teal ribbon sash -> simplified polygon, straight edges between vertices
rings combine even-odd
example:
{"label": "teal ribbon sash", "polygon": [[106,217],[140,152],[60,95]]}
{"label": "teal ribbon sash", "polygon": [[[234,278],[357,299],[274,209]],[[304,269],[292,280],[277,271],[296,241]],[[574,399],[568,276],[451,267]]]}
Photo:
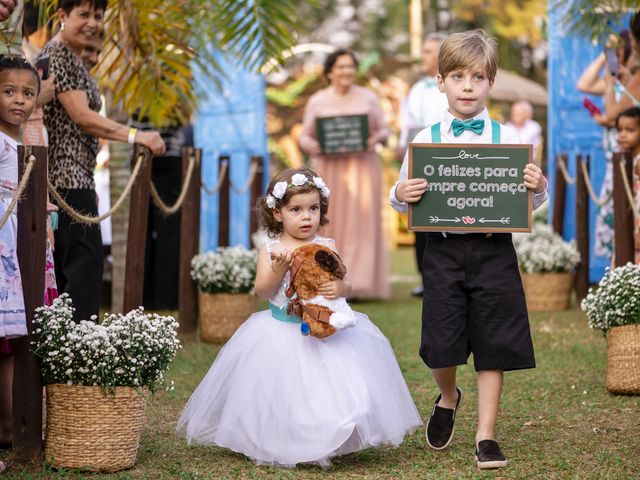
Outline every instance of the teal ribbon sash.
{"label": "teal ribbon sash", "polygon": [[293,314],[287,314],[286,309],[287,305],[280,307],[270,302],[269,303],[269,308],[273,317],[278,320],[283,322],[299,324],[302,323],[302,319],[296,315],[292,313]]}

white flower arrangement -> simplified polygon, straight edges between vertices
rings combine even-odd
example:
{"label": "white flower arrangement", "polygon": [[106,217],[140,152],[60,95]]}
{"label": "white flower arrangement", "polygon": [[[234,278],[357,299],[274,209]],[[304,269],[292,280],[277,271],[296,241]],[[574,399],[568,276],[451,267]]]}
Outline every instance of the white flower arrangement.
{"label": "white flower arrangement", "polygon": [[581,308],[588,317],[588,326],[593,329],[599,329],[606,332],[613,327],[640,323],[640,265],[635,265],[630,262],[625,265],[611,270],[607,268],[603,277],[600,281],[597,289],[591,287],[586,297],[581,301]]}
{"label": "white flower arrangement", "polygon": [[34,333],[32,343],[34,354],[40,357],[43,377],[46,384],[64,384],[102,387],[108,390],[118,386],[138,388],[147,388],[152,392],[164,384],[164,375],[181,345],[176,332],[178,324],[173,317],[154,314],[145,314],[141,307],[124,314],[107,314],[100,324],[92,320],[76,323],[72,320],[74,309],[68,294],[62,294],[51,306],[37,308],[34,317]]}
{"label": "white flower arrangement", "polygon": [[251,292],[253,288],[256,274],[257,262],[257,250],[248,250],[241,246],[234,247],[221,247],[215,252],[209,252],[197,255],[191,261],[191,277],[196,281],[199,291],[206,293],[244,293]]}
{"label": "white flower arrangement", "polygon": [[574,241],[567,242],[563,240],[561,236],[555,233],[550,225],[534,222],[531,234],[514,234],[513,239],[521,272],[529,273],[571,272],[581,260]]}

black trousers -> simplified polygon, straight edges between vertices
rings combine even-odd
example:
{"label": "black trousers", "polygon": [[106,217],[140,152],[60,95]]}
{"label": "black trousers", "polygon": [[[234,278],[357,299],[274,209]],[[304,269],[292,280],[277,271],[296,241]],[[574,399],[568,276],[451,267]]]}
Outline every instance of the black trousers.
{"label": "black trousers", "polygon": [[465,364],[470,354],[474,355],[475,370],[516,370],[536,367],[525,299],[516,256],[510,234],[496,233],[490,235],[473,233],[467,234],[448,234],[446,238],[440,233],[429,233],[424,258],[424,287],[420,357],[431,368],[442,368]]}
{"label": "black trousers", "polygon": [[423,277],[423,265],[424,253],[425,247],[427,243],[427,238],[428,232],[414,231],[415,239],[415,252],[416,264],[421,277]]}
{"label": "black trousers", "polygon": [[[154,310],[175,310],[178,306],[179,259],[180,225],[181,216],[180,211],[167,217],[150,200],[145,255],[143,300],[144,308]],[[182,166],[180,157],[158,157],[153,159],[152,174],[152,180],[160,196],[166,204],[172,205],[177,199],[180,192],[182,175],[181,170]]]}
{"label": "black trousers", "polygon": [[[99,224],[91,225],[75,222],[61,207],[59,213],[58,228],[54,233],[55,242],[54,249],[54,258],[57,286],[60,293],[68,293],[72,300],[75,310],[74,321],[87,320],[93,315],[99,314],[103,268],[103,249],[100,228]],[[59,193],[71,207],[86,215],[94,216],[98,214],[96,192],[92,189],[58,189]]]}

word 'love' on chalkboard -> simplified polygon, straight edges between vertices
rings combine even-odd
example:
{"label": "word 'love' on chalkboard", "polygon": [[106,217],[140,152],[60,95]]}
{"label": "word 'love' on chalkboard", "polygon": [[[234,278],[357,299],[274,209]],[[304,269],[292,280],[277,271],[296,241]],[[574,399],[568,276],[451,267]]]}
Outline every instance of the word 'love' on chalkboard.
{"label": "word 'love' on chalkboard", "polygon": [[524,168],[532,159],[532,145],[438,144],[411,144],[409,154],[409,178],[426,178],[428,182],[427,190],[419,202],[409,205],[409,229],[422,231],[531,232],[532,194],[523,184]]}
{"label": "word 'love' on chalkboard", "polygon": [[361,115],[352,115],[329,117],[320,117],[316,119],[317,138],[323,154],[336,154],[358,152],[366,151],[369,132],[368,117],[365,113]]}

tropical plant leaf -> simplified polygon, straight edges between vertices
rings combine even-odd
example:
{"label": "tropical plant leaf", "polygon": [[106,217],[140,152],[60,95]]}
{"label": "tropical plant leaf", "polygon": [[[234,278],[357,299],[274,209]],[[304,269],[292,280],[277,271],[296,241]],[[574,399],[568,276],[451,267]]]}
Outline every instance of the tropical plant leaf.
{"label": "tropical plant leaf", "polygon": [[593,40],[598,40],[602,41],[611,34],[616,34],[621,27],[620,20],[623,15],[636,11],[640,6],[640,0],[576,0],[567,6],[565,0],[552,0],[550,4],[550,8],[558,8],[566,11],[564,18],[564,23],[572,31],[578,34],[583,35]]}
{"label": "tropical plant leaf", "polygon": [[[208,75],[214,85],[219,85],[225,73],[216,57],[216,52],[223,52],[240,60],[242,65],[256,72],[268,57],[282,61],[282,52],[296,43],[296,32],[302,24],[294,0],[212,0],[206,3],[200,0],[109,0],[105,21],[105,35],[104,56],[95,71],[101,85],[112,88],[114,101],[121,102],[127,114],[146,113],[154,125],[161,126],[188,118],[195,109],[197,98],[194,82],[194,68],[199,69]],[[41,23],[46,21],[55,14],[58,0],[34,0],[41,11]]]}

